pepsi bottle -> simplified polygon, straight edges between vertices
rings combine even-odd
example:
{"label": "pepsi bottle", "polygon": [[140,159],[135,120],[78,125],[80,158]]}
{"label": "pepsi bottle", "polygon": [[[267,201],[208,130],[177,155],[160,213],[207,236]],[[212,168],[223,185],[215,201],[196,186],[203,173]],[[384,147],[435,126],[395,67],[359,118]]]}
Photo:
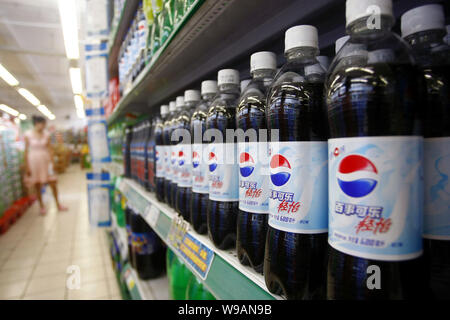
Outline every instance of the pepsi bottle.
{"label": "pepsi bottle", "polygon": [[135,264],[132,246],[132,238],[131,223],[133,215],[132,208],[127,204],[126,208],[125,209],[125,216],[126,228],[127,238],[128,256],[130,264],[133,268],[135,268]]}
{"label": "pepsi bottle", "polygon": [[265,253],[264,272],[266,284],[271,292],[284,295],[289,299],[321,299],[325,298],[327,238],[328,225],[327,216],[327,129],[323,90],[325,72],[316,58],[318,51],[318,32],[314,26],[302,25],[288,29],[285,36],[285,53],[287,61],[275,78],[267,97],[267,125],[270,132],[269,157],[270,183],[268,230]]}
{"label": "pepsi bottle", "polygon": [[172,190],[171,191],[172,184],[172,173],[173,175],[172,166],[172,148],[171,141],[172,125],[172,121],[175,115],[176,105],[173,100],[169,105],[169,115],[164,123],[163,134],[163,140],[165,147],[164,161],[165,165],[165,172],[166,174],[164,182],[164,191],[165,201],[169,206],[171,202],[171,198]]}
{"label": "pepsi bottle", "polygon": [[160,121],[157,122],[155,128],[155,149],[156,171],[155,175],[156,185],[155,189],[157,200],[163,202],[165,198],[165,191],[164,187],[165,183],[165,176],[166,154],[166,146],[164,142],[163,136],[164,128],[164,124],[167,118],[169,111],[169,107],[166,105],[162,105],[160,108],[160,114],[161,116]]}
{"label": "pepsi bottle", "polygon": [[179,160],[180,144],[180,140],[178,136],[174,133],[178,126],[178,117],[183,110],[184,106],[184,96],[178,96],[176,99],[176,113],[172,121],[172,128],[170,140],[171,140],[171,159],[172,173],[171,190],[172,194],[170,196],[170,206],[176,210],[176,196],[178,188],[179,172]]}
{"label": "pepsi bottle", "polygon": [[[235,246],[236,236],[236,225],[239,201],[239,186],[238,167],[236,159],[237,148],[236,141],[230,142],[226,139],[226,129],[236,129],[236,120],[235,116],[239,95],[239,74],[237,70],[229,69],[224,69],[219,71],[218,76],[218,81],[219,93],[212,103],[207,115],[206,124],[207,133],[212,143],[209,144],[208,152],[209,184],[209,199],[207,213],[207,220],[208,234],[213,243],[220,249],[227,249]],[[213,135],[220,132],[219,136]],[[209,132],[208,129],[216,129]]]}
{"label": "pepsi bottle", "polygon": [[157,127],[157,125],[161,123],[161,119],[157,116],[152,119],[151,123],[150,121],[146,121],[145,134],[145,139],[144,162],[144,168],[143,172],[144,178],[144,185],[147,191],[154,192],[156,187],[155,175],[156,167],[156,141],[155,130]]}
{"label": "pepsi bottle", "polygon": [[134,262],[134,267],[136,270],[140,279],[146,280],[157,277],[165,271],[165,258],[166,248],[155,232],[151,228],[138,212],[131,210],[131,233],[132,251]]}
{"label": "pepsi bottle", "polygon": [[136,148],[138,137],[138,133],[137,126],[133,126],[132,131],[132,138],[130,146],[130,165],[131,179],[135,180],[136,181],[137,180],[136,167]]}
{"label": "pepsi bottle", "polygon": [[192,188],[192,165],[190,127],[190,123],[191,117],[196,106],[200,100],[200,92],[197,90],[186,90],[184,97],[184,106],[183,110],[177,119],[177,129],[180,130],[180,134],[182,138],[179,143],[178,164],[178,186],[176,196],[176,211],[181,214],[186,221],[190,221],[190,208]]}
{"label": "pepsi bottle", "polygon": [[125,132],[125,137],[123,145],[123,150],[122,152],[123,156],[124,172],[124,176],[127,178],[131,178],[131,148],[132,138],[133,132],[132,127],[126,127]]}
{"label": "pepsi bottle", "polygon": [[[327,284],[327,299],[406,299],[419,298],[425,295],[423,258],[422,257],[423,183],[422,163],[423,143],[420,110],[420,89],[417,70],[413,65],[414,61],[409,46],[390,30],[394,23],[391,1],[383,0],[348,0],[346,4],[347,32],[350,37],[340,50],[330,66],[326,82],[327,111],[330,128],[330,139],[328,143],[329,175],[329,250]],[[372,14],[376,7],[378,19],[374,22]],[[358,55],[346,56],[350,52],[360,51]]]}
{"label": "pepsi bottle", "polygon": [[263,267],[269,208],[269,188],[268,163],[267,124],[265,115],[266,101],[266,94],[271,84],[276,71],[276,55],[271,52],[257,52],[250,57],[250,69],[253,79],[245,88],[241,95],[237,110],[237,126],[245,133],[244,137],[245,141],[238,141],[239,177],[239,211],[237,219],[237,231],[236,248],[239,261],[245,265],[249,265],[261,274]]}
{"label": "pepsi bottle", "polygon": [[197,106],[191,118],[191,122],[190,126],[192,143],[192,189],[190,209],[190,222],[196,232],[203,234],[207,234],[207,208],[209,199],[208,162],[207,164],[208,146],[205,140],[204,136],[206,125],[206,119],[208,110],[218,90],[217,85],[217,81],[207,80],[202,82],[201,87],[202,100]]}
{"label": "pepsi bottle", "polygon": [[401,19],[402,36],[411,46],[422,75],[422,79],[426,90],[423,106],[424,116],[424,179],[425,183],[424,222],[423,236],[424,240],[424,255],[427,271],[427,277],[432,293],[432,298],[450,300],[450,204],[448,194],[448,184],[447,179],[450,175],[450,98],[449,94],[450,80],[450,47],[442,40],[446,32],[443,6],[436,4],[431,4],[412,9],[404,14]]}

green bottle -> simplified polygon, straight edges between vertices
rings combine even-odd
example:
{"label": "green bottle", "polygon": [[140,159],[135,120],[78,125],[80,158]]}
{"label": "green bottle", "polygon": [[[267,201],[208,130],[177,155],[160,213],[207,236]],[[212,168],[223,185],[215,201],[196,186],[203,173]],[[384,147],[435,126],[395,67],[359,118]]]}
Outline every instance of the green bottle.
{"label": "green bottle", "polygon": [[170,285],[169,283],[170,291],[170,295],[173,300],[186,300],[186,291],[189,279],[192,274],[182,261],[176,256],[174,256],[171,268]]}
{"label": "green bottle", "polygon": [[193,273],[188,283],[188,285],[186,291],[186,299],[189,300],[216,300],[214,296],[207,290],[201,282]]}

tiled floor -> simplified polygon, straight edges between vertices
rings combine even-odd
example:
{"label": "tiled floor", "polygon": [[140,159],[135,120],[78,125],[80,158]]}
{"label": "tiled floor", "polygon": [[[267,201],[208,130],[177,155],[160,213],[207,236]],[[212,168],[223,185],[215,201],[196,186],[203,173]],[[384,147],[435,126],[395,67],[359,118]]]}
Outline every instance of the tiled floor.
{"label": "tiled floor", "polygon": [[[57,212],[49,188],[44,197],[48,212],[44,218],[38,214],[38,206],[36,202],[4,235],[0,235],[0,299],[120,299],[120,293],[112,267],[108,249],[106,234],[104,230],[91,228],[88,220],[85,172],[81,171],[78,166],[71,166],[65,174],[59,176],[60,201],[70,209],[66,212]],[[70,289],[79,278],[79,289]],[[79,270],[79,277],[75,275],[73,269]]]}

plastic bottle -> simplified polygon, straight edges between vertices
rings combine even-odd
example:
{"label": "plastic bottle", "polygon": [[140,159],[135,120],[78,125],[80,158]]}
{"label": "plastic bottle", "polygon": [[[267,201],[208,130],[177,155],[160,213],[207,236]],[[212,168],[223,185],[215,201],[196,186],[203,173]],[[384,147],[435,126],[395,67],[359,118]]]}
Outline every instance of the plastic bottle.
{"label": "plastic bottle", "polygon": [[172,148],[171,141],[172,125],[172,121],[175,115],[176,108],[176,104],[173,100],[169,105],[169,115],[164,123],[163,133],[163,137],[164,145],[166,146],[164,155],[165,169],[166,174],[164,182],[164,188],[165,202],[169,205],[171,204],[172,190],[172,181],[173,177],[172,162]]}
{"label": "plastic bottle", "polygon": [[445,196],[445,187],[448,183],[446,177],[450,177],[450,98],[449,94],[450,80],[450,46],[443,41],[443,37],[446,33],[444,11],[442,5],[432,4],[415,8],[403,14],[401,21],[402,37],[410,44],[423,76],[423,83],[426,89],[424,105],[424,175],[425,187],[424,220],[424,254],[429,282],[434,298],[450,300],[450,221],[448,196]]}
{"label": "plastic bottle", "polygon": [[[250,71],[253,78],[241,94],[240,100],[237,109],[237,127],[249,135],[245,141],[239,141],[238,147],[239,167],[239,211],[237,221],[237,233],[236,248],[239,261],[245,265],[249,265],[261,274],[263,268],[269,206],[268,207],[270,189],[269,184],[268,150],[266,113],[266,94],[273,80],[276,70],[276,55],[272,52],[263,51],[255,53],[250,57]],[[254,137],[250,134],[254,132]],[[263,134],[260,130],[264,130]]]}
{"label": "plastic bottle", "polygon": [[288,28],[285,38],[285,53],[287,61],[278,73],[268,94],[267,105],[267,121],[270,132],[270,142],[269,146],[271,191],[269,202],[269,223],[266,246],[264,269],[265,281],[270,291],[285,294],[288,299],[323,299],[325,295],[326,272],[327,234],[328,227],[327,214],[327,141],[328,136],[323,93],[323,85],[325,73],[316,57],[319,52],[318,45],[318,30],[309,24]]}
{"label": "plastic bottle", "polygon": [[189,300],[216,300],[214,296],[207,290],[199,279],[193,274],[192,274],[189,280],[186,290],[186,299]]}
{"label": "plastic bottle", "polygon": [[178,182],[179,178],[178,174],[179,170],[178,161],[178,157],[180,150],[179,140],[175,137],[174,132],[178,126],[178,118],[179,114],[183,111],[184,107],[184,96],[178,96],[176,99],[176,109],[175,114],[172,120],[172,131],[170,139],[171,146],[171,156],[172,176],[171,187],[170,204],[172,208],[176,209],[176,196],[178,188]]}
{"label": "plastic bottle", "polygon": [[133,213],[131,207],[127,204],[125,211],[126,228],[127,238],[128,253],[128,257],[130,264],[134,269],[135,267],[135,263],[132,245],[132,236],[131,225],[132,217]]}
{"label": "plastic bottle", "polygon": [[210,80],[202,81],[201,88],[202,100],[197,106],[191,118],[192,157],[192,190],[190,212],[190,221],[195,231],[204,235],[207,231],[207,210],[209,198],[208,164],[206,159],[208,152],[208,145],[204,139],[204,135],[206,126],[206,119],[209,108],[218,90],[217,85],[217,81]]}
{"label": "plastic bottle", "polygon": [[125,137],[123,145],[123,158],[124,172],[124,176],[128,178],[131,178],[131,149],[132,137],[133,131],[131,127],[126,127],[125,132]]}
{"label": "plastic bottle", "polygon": [[147,191],[154,192],[156,188],[156,179],[155,175],[156,171],[156,138],[155,131],[157,126],[161,124],[161,119],[158,115],[151,120],[146,122],[145,133],[146,138],[145,141],[145,146],[144,169],[144,184]]}
{"label": "plastic bottle", "polygon": [[183,141],[180,140],[178,156],[178,187],[176,195],[176,211],[181,214],[186,221],[190,221],[190,208],[192,188],[192,153],[191,148],[190,125],[191,116],[200,100],[200,92],[197,90],[186,90],[184,96],[184,106],[183,110],[177,119],[177,129],[184,130]]}
{"label": "plastic bottle", "polygon": [[164,188],[165,182],[165,164],[166,166],[165,160],[166,146],[164,143],[163,135],[164,125],[165,122],[169,113],[169,105],[162,105],[160,108],[160,114],[161,116],[160,121],[156,122],[155,133],[156,155],[155,154],[156,162],[156,196],[158,201],[163,202],[165,198],[165,192]]}
{"label": "plastic bottle", "polygon": [[170,295],[173,300],[186,300],[186,291],[189,279],[191,275],[190,271],[180,259],[175,255],[172,261],[170,281],[170,291],[171,289]]}
{"label": "plastic bottle", "polygon": [[[329,173],[329,245],[327,297],[331,299],[403,299],[418,298],[426,294],[423,282],[424,271],[422,253],[423,187],[422,168],[423,144],[420,111],[420,93],[419,78],[409,46],[391,31],[394,21],[391,0],[348,0],[346,4],[346,29],[350,38],[339,51],[331,64],[326,83],[327,110],[330,127],[330,139],[328,143]],[[347,55],[358,50],[360,55]]]}
{"label": "plastic bottle", "polygon": [[206,124],[206,129],[216,129],[215,132],[222,135],[217,137],[212,137],[208,150],[209,180],[209,198],[207,215],[208,235],[216,246],[220,249],[227,249],[235,246],[236,234],[236,225],[239,201],[239,188],[238,165],[236,160],[237,148],[237,144],[235,140],[227,142],[226,129],[236,129],[236,121],[235,117],[237,104],[239,96],[239,74],[237,70],[231,69],[224,69],[219,71],[218,76],[218,81],[219,93],[212,103],[207,115]]}

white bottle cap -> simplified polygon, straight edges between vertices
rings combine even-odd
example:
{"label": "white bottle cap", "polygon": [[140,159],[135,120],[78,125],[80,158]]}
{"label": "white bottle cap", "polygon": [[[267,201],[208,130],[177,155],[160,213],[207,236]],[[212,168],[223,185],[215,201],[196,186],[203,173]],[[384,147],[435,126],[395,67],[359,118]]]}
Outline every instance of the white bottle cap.
{"label": "white bottle cap", "polygon": [[329,67],[330,61],[329,63],[329,58],[326,56],[317,56],[316,58],[320,64],[321,66],[324,70],[325,71],[327,71]]}
{"label": "white bottle cap", "polygon": [[162,105],[160,108],[160,114],[163,116],[168,114],[169,112],[169,106],[167,105]]}
{"label": "white bottle cap", "polygon": [[250,72],[252,72],[256,70],[267,69],[276,70],[276,57],[275,53],[267,51],[260,51],[262,52],[257,52],[251,55],[250,60]]}
{"label": "white bottle cap", "polygon": [[186,90],[184,94],[184,101],[186,102],[199,101],[201,100],[200,93],[198,90]]}
{"label": "white bottle cap", "polygon": [[335,53],[337,54],[342,47],[350,38],[351,37],[347,35],[339,38],[335,41]]}
{"label": "white bottle cap", "polygon": [[206,80],[201,83],[201,93],[202,95],[212,93],[217,93],[218,91],[217,81],[213,80]]}
{"label": "white bottle cap", "polygon": [[374,15],[385,15],[390,17],[394,19],[392,7],[392,0],[346,0],[346,26],[355,21],[359,19],[364,17],[368,17]]}
{"label": "white bottle cap", "polygon": [[234,84],[239,85],[239,73],[237,70],[233,69],[223,69],[218,72],[218,84],[219,86],[223,84]]}
{"label": "white bottle cap", "polygon": [[309,25],[298,25],[300,26],[295,26],[288,29],[285,34],[285,52],[293,48],[300,47],[309,47],[318,48],[318,32],[316,27]]}
{"label": "white bottle cap", "polygon": [[169,111],[172,112],[176,111],[176,103],[175,101],[171,101],[169,104]]}
{"label": "white bottle cap", "polygon": [[246,80],[242,80],[240,83],[240,89],[242,93],[246,88],[250,82],[252,80],[250,79],[244,79]]}
{"label": "white bottle cap", "polygon": [[426,5],[415,8],[408,11],[401,16],[401,33],[403,38],[415,33],[428,30],[441,29],[445,29],[445,20],[443,8],[440,4],[431,4],[430,5]]}
{"label": "white bottle cap", "polygon": [[184,106],[185,105],[184,100],[184,96],[178,96],[176,99],[176,107],[179,108]]}

